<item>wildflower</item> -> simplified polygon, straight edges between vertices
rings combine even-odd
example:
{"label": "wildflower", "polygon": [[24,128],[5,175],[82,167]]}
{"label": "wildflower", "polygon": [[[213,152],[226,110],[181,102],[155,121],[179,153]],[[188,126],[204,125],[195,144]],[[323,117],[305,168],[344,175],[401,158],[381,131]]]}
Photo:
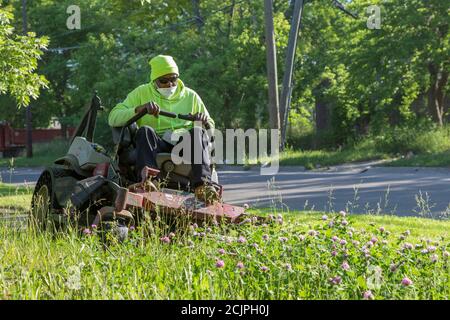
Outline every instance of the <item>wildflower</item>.
{"label": "wildflower", "polygon": [[92,233],[90,229],[86,228],[83,230],[83,234],[88,235],[90,235]]}
{"label": "wildflower", "polygon": [[365,291],[363,295],[363,300],[374,300],[374,296],[370,290],[366,291]]}
{"label": "wildflower", "polygon": [[375,237],[372,237],[370,241],[371,242],[374,244],[379,240]]}
{"label": "wildflower", "polygon": [[211,233],[212,231],[212,230],[209,226],[206,230],[207,233]]}
{"label": "wildflower", "polygon": [[410,230],[406,230],[403,234],[406,236],[409,236],[410,234]]}
{"label": "wildflower", "polygon": [[165,237],[161,237],[160,240],[161,241],[164,243],[170,243],[171,241],[169,237],[167,236],[163,236]]}
{"label": "wildflower", "polygon": [[313,236],[313,237],[317,235],[317,232],[314,230],[310,230],[308,233],[308,235]]}
{"label": "wildflower", "polygon": [[344,226],[347,226],[348,225],[348,221],[346,220],[344,220],[340,223]]}
{"label": "wildflower", "polygon": [[333,284],[336,285],[338,285],[342,282],[342,278],[340,276],[336,276],[328,280]]}
{"label": "wildflower", "polygon": [[274,215],[271,214],[268,216],[270,220],[275,220],[275,219]]}
{"label": "wildflower", "polygon": [[328,225],[330,228],[334,226],[334,221],[330,221]]}
{"label": "wildflower", "polygon": [[287,271],[292,271],[292,267],[291,264],[287,263],[286,262],[285,267]]}
{"label": "wildflower", "polygon": [[340,239],[336,236],[334,236],[330,239],[334,242],[340,241],[338,240]]}
{"label": "wildflower", "polygon": [[264,234],[262,238],[263,238],[263,240],[267,241],[269,238],[270,237],[266,234]]}
{"label": "wildflower", "polygon": [[264,272],[265,272],[269,270],[270,269],[266,266],[263,266],[259,269]]}
{"label": "wildflower", "polygon": [[198,224],[196,223],[195,223],[191,226],[195,229],[199,228],[198,227]]}
{"label": "wildflower", "polygon": [[415,247],[417,249],[422,247],[424,245],[420,244],[416,244]]}
{"label": "wildflower", "polygon": [[226,254],[226,251],[222,248],[218,250],[219,254],[223,254],[222,255]]}
{"label": "wildflower", "polygon": [[280,242],[284,242],[288,241],[288,238],[284,237],[280,237],[279,240]]}
{"label": "wildflower", "polygon": [[249,218],[247,218],[241,223],[246,224],[251,223],[251,219]]}
{"label": "wildflower", "polygon": [[434,255],[431,255],[430,259],[432,260],[430,261],[434,263],[438,261],[438,255],[437,254],[432,254]]}
{"label": "wildflower", "polygon": [[282,218],[278,218],[277,221],[278,224],[283,224],[283,219]]}
{"label": "wildflower", "polygon": [[398,266],[396,264],[392,263],[390,266],[390,270],[391,272],[395,272],[397,270]]}
{"label": "wildflower", "polygon": [[404,277],[401,282],[402,285],[406,287],[407,286],[409,286],[413,284],[412,279],[411,281],[408,277]]}
{"label": "wildflower", "polygon": [[253,223],[257,223],[258,222],[258,218],[257,217],[253,217],[252,220]]}
{"label": "wildflower", "polygon": [[246,202],[243,206],[245,210],[249,209],[249,206]]}
{"label": "wildflower", "polygon": [[345,261],[344,261],[341,266],[343,270],[347,271],[351,269],[350,268],[349,264]]}
{"label": "wildflower", "polygon": [[404,240],[407,238],[403,235],[400,235],[399,238],[399,240]]}
{"label": "wildflower", "polygon": [[[96,224],[92,224],[91,227],[93,229],[97,229],[97,225]],[[131,227],[130,228],[131,230]]]}
{"label": "wildflower", "polygon": [[353,236],[353,232],[349,231],[348,234],[348,235],[351,239]]}
{"label": "wildflower", "polygon": [[174,238],[175,237],[175,233],[171,232],[170,234],[169,232],[169,238]]}
{"label": "wildflower", "polygon": [[228,244],[232,243],[233,239],[229,237],[227,237],[225,241],[226,241],[227,245]]}
{"label": "wildflower", "polygon": [[366,243],[366,246],[370,248],[373,247],[373,242],[369,241]]}
{"label": "wildflower", "polygon": [[329,218],[328,217],[327,215],[323,215],[322,218],[323,221],[325,221]]}
{"label": "wildflower", "polygon": [[353,240],[352,243],[354,246],[359,246],[360,244],[360,242],[356,240]]}
{"label": "wildflower", "polygon": [[280,214],[278,214],[277,217],[279,219],[283,219],[283,216]]}
{"label": "wildflower", "polygon": [[261,254],[263,251],[262,249],[258,248],[257,247],[256,251]]}
{"label": "wildflower", "polygon": [[247,241],[245,237],[241,236],[238,238],[238,242],[241,243],[245,243]]}
{"label": "wildflower", "polygon": [[448,251],[444,251],[443,254],[444,258],[448,258],[450,255],[450,253]]}
{"label": "wildflower", "polygon": [[331,254],[333,257],[337,255],[337,252],[336,251],[332,251]]}
{"label": "wildflower", "polygon": [[382,240],[382,244],[385,245],[389,244],[388,243],[388,241],[386,240]]}
{"label": "wildflower", "polygon": [[421,252],[423,254],[427,254],[428,252],[428,250],[426,249],[422,249]]}
{"label": "wildflower", "polygon": [[409,250],[413,249],[413,245],[410,243],[404,243],[403,248]]}
{"label": "wildflower", "polygon": [[380,227],[379,230],[381,233],[385,232],[385,228],[384,227]]}
{"label": "wildflower", "polygon": [[206,233],[205,232],[201,232],[200,235],[201,237],[205,237],[206,235]]}
{"label": "wildflower", "polygon": [[244,268],[244,264],[242,262],[238,262],[236,266],[238,269],[243,269]]}
{"label": "wildflower", "polygon": [[434,246],[428,246],[427,248],[429,252],[432,252],[436,251],[436,247]]}
{"label": "wildflower", "polygon": [[225,265],[224,261],[222,260],[217,260],[216,265],[217,268],[223,268]]}
{"label": "wildflower", "polygon": [[218,226],[219,224],[217,220],[213,220],[212,222],[214,226]]}
{"label": "wildflower", "polygon": [[[135,229],[135,226],[130,226],[129,230],[132,231],[136,230]],[[97,227],[96,225],[95,228]],[[93,224],[93,226],[94,226],[94,225]]]}
{"label": "wildflower", "polygon": [[344,217],[348,214],[344,211],[340,211],[339,214],[340,215],[343,217]]}
{"label": "wildflower", "polygon": [[344,239],[340,240],[340,242],[341,245],[346,245],[347,243],[348,242]]}

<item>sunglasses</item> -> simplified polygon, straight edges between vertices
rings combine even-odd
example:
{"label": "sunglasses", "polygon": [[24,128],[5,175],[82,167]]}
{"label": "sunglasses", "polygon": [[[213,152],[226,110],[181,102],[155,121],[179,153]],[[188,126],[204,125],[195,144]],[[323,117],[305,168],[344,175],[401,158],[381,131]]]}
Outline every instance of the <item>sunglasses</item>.
{"label": "sunglasses", "polygon": [[177,80],[178,80],[178,76],[173,76],[175,77],[167,78],[159,78],[157,81],[162,84],[166,84],[170,82],[176,84]]}

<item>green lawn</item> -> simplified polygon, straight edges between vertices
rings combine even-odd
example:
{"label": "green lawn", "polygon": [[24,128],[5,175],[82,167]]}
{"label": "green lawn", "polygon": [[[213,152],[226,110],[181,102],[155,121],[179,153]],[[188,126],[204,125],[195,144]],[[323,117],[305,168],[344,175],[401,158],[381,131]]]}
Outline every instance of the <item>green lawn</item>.
{"label": "green lawn", "polygon": [[328,214],[326,218],[320,213],[293,212],[281,215],[281,221],[275,216],[272,222],[259,227],[250,223],[240,226],[212,226],[210,230],[196,227],[177,230],[171,236],[160,222],[147,226],[147,230],[153,230],[150,236],[144,236],[141,228],[131,232],[129,241],[104,250],[94,229],[93,234],[80,236],[73,232],[68,232],[55,237],[49,233],[36,234],[30,230],[17,230],[0,224],[0,298],[7,299],[360,299],[364,298],[383,299],[439,299],[446,300],[450,298],[449,243],[450,222],[416,218],[358,215],[343,217],[338,214]]}
{"label": "green lawn", "polygon": [[401,167],[450,167],[450,151],[433,154],[416,155],[408,159],[404,158],[389,162],[385,164],[386,166]]}
{"label": "green lawn", "polygon": [[13,186],[8,184],[0,183],[0,215],[5,212],[10,213],[21,213],[29,210],[31,202],[31,196],[33,191],[33,187],[29,186]]}
{"label": "green lawn", "polygon": [[54,160],[65,155],[68,149],[68,142],[61,140],[56,140],[49,143],[35,143],[33,146],[33,158],[27,158],[26,156],[22,156],[15,158],[0,158],[0,167],[15,167],[44,167],[52,164]]}

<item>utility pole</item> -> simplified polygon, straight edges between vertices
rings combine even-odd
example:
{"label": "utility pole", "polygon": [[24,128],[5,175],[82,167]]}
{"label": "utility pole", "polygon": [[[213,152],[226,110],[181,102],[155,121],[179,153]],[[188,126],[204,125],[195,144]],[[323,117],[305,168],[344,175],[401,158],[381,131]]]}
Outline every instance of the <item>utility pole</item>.
{"label": "utility pole", "polygon": [[[32,122],[31,105],[26,106],[26,131],[27,135],[26,144],[26,153],[28,158],[31,158],[33,156],[32,139]],[[27,36],[27,2],[26,0],[22,0],[22,12],[23,26],[23,30],[24,36]]]}
{"label": "utility pole", "polygon": [[296,48],[303,8],[304,0],[295,0],[294,12],[291,24],[291,27],[289,36],[287,52],[285,64],[285,72],[283,82],[282,92],[280,104],[281,131],[281,150],[284,150],[286,139],[286,135],[288,122],[288,118],[290,109],[290,104],[292,89],[292,79]]}
{"label": "utility pole", "polygon": [[276,53],[273,19],[273,5],[272,0],[265,0],[264,4],[265,12],[266,37],[267,57],[267,69],[269,89],[269,117],[270,125],[271,129],[280,129],[279,101],[278,92],[277,70]]}

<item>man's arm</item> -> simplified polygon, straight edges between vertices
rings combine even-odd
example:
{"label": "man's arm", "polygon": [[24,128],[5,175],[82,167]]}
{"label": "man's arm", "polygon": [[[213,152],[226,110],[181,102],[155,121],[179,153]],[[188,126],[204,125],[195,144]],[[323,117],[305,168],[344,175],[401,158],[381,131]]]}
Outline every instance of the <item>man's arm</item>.
{"label": "man's arm", "polygon": [[136,112],[135,109],[141,105],[138,89],[140,88],[135,88],[132,92],[128,94],[127,98],[122,102],[117,104],[111,111],[109,115],[108,120],[109,126],[114,127],[120,127],[124,125],[130,119],[134,116]]}

